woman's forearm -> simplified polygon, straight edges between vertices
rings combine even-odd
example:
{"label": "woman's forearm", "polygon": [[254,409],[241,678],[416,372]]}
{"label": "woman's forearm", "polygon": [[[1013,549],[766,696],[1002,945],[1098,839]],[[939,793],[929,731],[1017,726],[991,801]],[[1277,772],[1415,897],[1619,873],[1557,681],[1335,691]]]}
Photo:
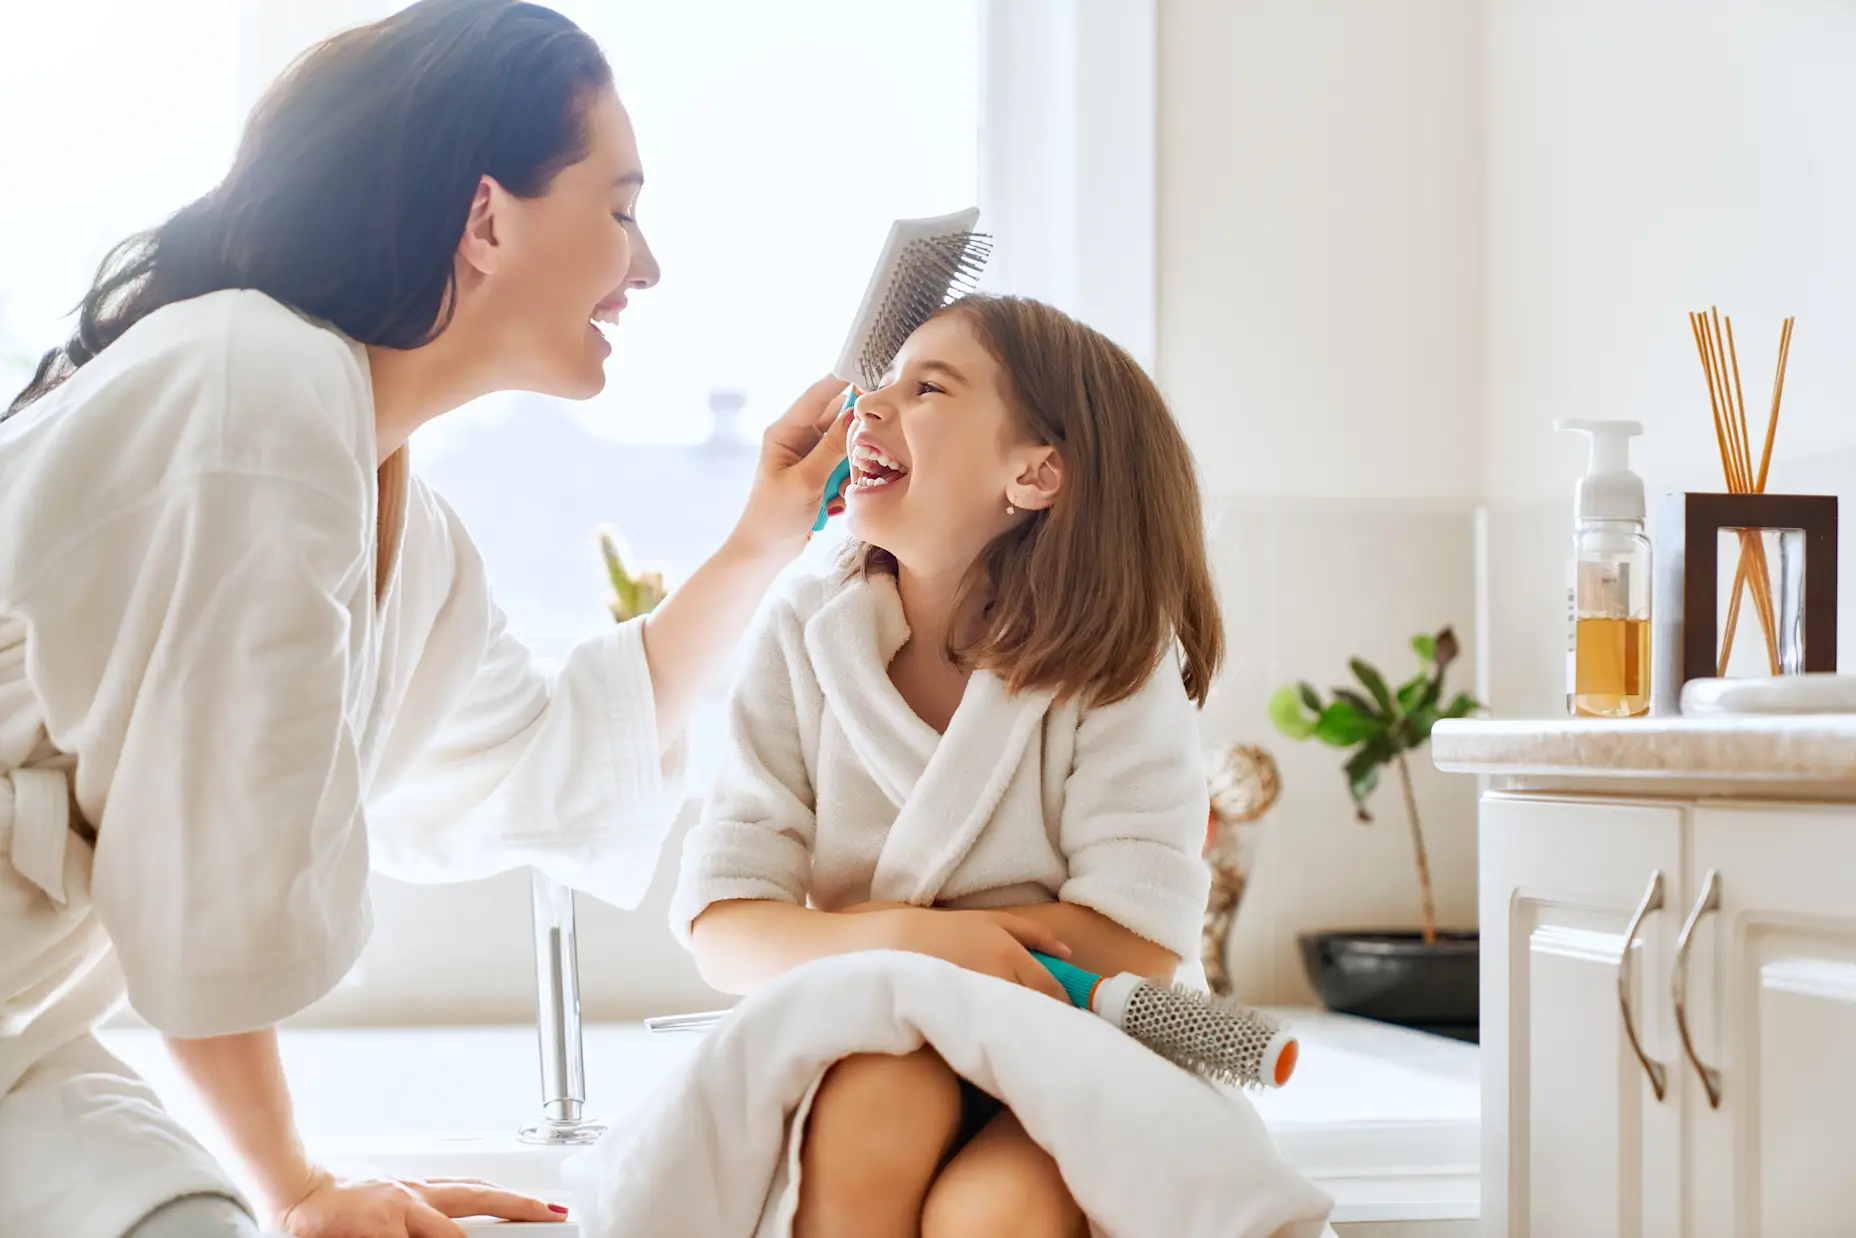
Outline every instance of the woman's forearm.
{"label": "woman's forearm", "polygon": [[888,923],[881,917],[828,912],[777,901],[735,900],[714,903],[695,920],[691,932],[697,966],[706,983],[722,992],[743,995],[794,968],[816,959],[889,944],[883,937]]}
{"label": "woman's forearm", "polygon": [[1071,948],[1070,962],[1097,974],[1108,975],[1125,972],[1169,984],[1181,959],[1168,950],[1136,934],[1091,908],[1069,903],[1053,902],[1001,909],[1050,929]]}
{"label": "woman's forearm", "polygon": [[771,584],[793,557],[783,546],[765,547],[740,537],[732,538],[645,620],[644,644],[651,675],[659,734],[666,746],[683,731],[696,705],[729,659]]}
{"label": "woman's forearm", "polygon": [[238,1156],[243,1160],[262,1198],[256,1201],[269,1222],[306,1195],[318,1177],[295,1129],[292,1105],[274,1028],[254,1032],[206,1039],[165,1038],[171,1056],[203,1099]]}

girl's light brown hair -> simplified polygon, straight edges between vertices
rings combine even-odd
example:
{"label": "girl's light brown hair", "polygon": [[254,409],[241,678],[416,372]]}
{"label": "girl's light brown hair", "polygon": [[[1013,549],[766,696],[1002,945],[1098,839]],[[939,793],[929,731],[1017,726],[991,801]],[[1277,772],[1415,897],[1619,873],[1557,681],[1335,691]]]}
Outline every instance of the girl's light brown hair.
{"label": "girl's light brown hair", "polygon": [[948,651],[962,665],[991,670],[1013,691],[1047,689],[1103,706],[1130,697],[1147,681],[1177,639],[1187,693],[1202,707],[1224,654],[1220,609],[1207,559],[1200,494],[1192,454],[1156,386],[1131,356],[1105,336],[1047,304],[1023,298],[971,295],[937,313],[964,322],[1001,366],[1000,392],[1024,437],[1057,448],[1063,464],[1063,482],[1053,507],[1032,514],[987,547],[962,584],[960,614],[975,601],[985,614],[981,635]]}

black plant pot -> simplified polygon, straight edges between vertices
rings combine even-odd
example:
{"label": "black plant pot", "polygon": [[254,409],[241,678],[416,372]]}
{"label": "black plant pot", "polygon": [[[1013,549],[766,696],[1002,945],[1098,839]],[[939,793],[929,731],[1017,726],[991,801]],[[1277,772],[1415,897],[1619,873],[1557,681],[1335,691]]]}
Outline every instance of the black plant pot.
{"label": "black plant pot", "polygon": [[1300,940],[1305,970],[1314,989],[1328,1009],[1479,1043],[1479,935],[1474,932],[1439,932],[1435,943],[1427,946],[1417,931],[1340,931],[1302,934]]}

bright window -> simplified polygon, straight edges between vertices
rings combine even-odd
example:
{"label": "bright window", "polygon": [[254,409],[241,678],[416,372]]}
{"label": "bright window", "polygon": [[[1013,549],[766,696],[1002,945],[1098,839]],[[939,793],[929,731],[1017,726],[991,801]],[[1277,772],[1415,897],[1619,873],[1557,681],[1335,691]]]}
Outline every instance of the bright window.
{"label": "bright window", "polygon": [[165,0],[158,4],[113,0],[62,0],[57,4],[0,4],[0,187],[0,405],[8,404],[29,378],[39,356],[71,333],[67,315],[86,291],[106,250],[129,235],[150,226],[214,185],[229,164],[237,133],[237,0]]}

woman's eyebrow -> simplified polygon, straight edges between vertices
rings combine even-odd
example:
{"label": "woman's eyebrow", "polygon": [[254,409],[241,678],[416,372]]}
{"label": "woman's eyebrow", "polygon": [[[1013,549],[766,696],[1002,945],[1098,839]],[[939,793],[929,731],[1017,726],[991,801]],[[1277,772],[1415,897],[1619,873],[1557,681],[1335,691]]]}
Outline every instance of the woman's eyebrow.
{"label": "woman's eyebrow", "polygon": [[641,170],[633,169],[622,174],[613,181],[611,187],[615,188],[630,187],[642,187],[644,183],[644,175]]}

